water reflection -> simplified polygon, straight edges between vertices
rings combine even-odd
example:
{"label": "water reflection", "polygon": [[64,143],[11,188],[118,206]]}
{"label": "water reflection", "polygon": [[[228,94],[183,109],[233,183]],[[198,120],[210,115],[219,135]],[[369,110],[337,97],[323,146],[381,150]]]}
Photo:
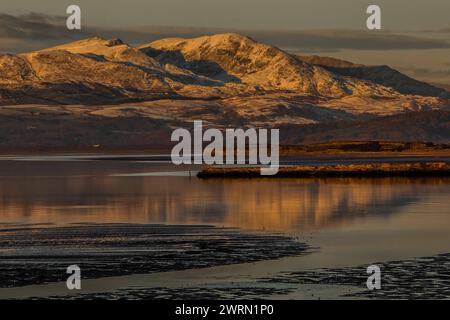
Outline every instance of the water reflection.
{"label": "water reflection", "polygon": [[59,163],[55,166],[48,163],[26,163],[26,171],[18,170],[16,162],[15,175],[9,174],[3,163],[0,169],[0,221],[3,225],[19,223],[53,223],[60,224],[86,222],[107,223],[125,222],[140,223],[166,223],[213,224],[260,230],[294,230],[315,229],[351,223],[356,218],[379,216],[394,214],[401,207],[421,200],[431,194],[450,192],[450,180],[443,178],[397,178],[363,179],[348,178],[336,179],[277,179],[201,180],[194,178],[179,176],[160,177],[156,176],[111,176],[126,172],[139,172],[144,169],[154,171],[162,170],[167,171],[167,167],[157,167],[138,163],[127,165],[92,161],[88,163]]}

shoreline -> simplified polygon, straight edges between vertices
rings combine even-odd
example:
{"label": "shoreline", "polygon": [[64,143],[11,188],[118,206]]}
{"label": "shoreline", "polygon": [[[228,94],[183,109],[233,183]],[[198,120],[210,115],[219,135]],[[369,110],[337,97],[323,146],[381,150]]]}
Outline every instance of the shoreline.
{"label": "shoreline", "polygon": [[[450,157],[450,144],[440,144],[428,142],[366,141],[350,141],[334,141],[326,143],[300,144],[296,145],[288,144],[280,144],[280,156],[288,158],[291,157],[322,157],[326,158],[331,157],[345,158],[350,157],[412,157],[428,157],[432,156],[437,157]],[[16,146],[0,146],[0,156],[20,155],[24,156],[28,155],[33,156],[58,155],[116,155],[120,154],[125,155],[158,155],[163,154],[170,155],[174,145],[161,143],[150,143],[152,144],[114,145],[82,145],[76,146],[70,145],[62,146],[57,146],[33,145],[24,147]]]}
{"label": "shoreline", "polygon": [[376,177],[407,176],[415,177],[428,176],[450,176],[450,163],[444,162],[415,162],[413,163],[384,163],[362,164],[345,164],[309,166],[311,165],[281,167],[276,175],[268,176],[261,176],[260,167],[208,167],[199,172],[197,177],[202,179],[215,178],[268,178],[291,177]]}

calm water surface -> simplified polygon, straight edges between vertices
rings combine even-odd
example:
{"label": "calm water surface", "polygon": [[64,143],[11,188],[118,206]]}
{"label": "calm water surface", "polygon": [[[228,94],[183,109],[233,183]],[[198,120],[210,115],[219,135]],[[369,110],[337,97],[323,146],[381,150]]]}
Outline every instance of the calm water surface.
{"label": "calm water surface", "polygon": [[[26,224],[66,225],[73,223],[153,223],[176,224],[210,224],[251,230],[278,231],[289,234],[320,248],[317,253],[299,258],[306,267],[349,265],[367,262],[435,254],[450,251],[450,178],[394,178],[366,179],[346,178],[272,179],[221,179],[201,180],[189,175],[188,168],[176,167],[164,162],[124,161],[72,161],[68,159],[45,159],[0,160],[0,228],[11,228]],[[279,262],[278,267],[291,264],[293,259]]]}

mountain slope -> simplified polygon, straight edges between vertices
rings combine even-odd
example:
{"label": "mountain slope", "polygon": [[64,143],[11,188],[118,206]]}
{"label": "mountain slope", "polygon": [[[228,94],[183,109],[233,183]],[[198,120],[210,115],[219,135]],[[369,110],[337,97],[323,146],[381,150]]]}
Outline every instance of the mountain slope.
{"label": "mountain slope", "polygon": [[355,64],[347,61],[328,57],[310,56],[297,56],[301,61],[322,67],[329,71],[340,75],[368,81],[391,88],[402,94],[410,94],[423,96],[440,97],[450,97],[449,93],[444,89],[411,78],[385,65],[377,66],[368,66],[359,64]]}
{"label": "mountain slope", "polygon": [[44,51],[64,50],[76,54],[81,54],[100,59],[119,62],[126,62],[149,68],[155,68],[155,70],[161,70],[160,66],[158,62],[141,52],[141,51],[126,44],[119,39],[106,40],[98,37],[94,37],[58,46],[43,50]]}
{"label": "mountain slope", "polygon": [[163,64],[172,64],[190,71],[228,82],[242,83],[266,90],[287,90],[305,94],[337,98],[353,94],[360,95],[374,94],[379,95],[396,94],[388,88],[344,77],[328,71],[324,68],[304,62],[289,54],[275,47],[257,42],[247,37],[231,33],[188,39],[175,38],[158,40],[147,45],[141,46],[141,50]]}
{"label": "mountain slope", "polygon": [[136,49],[128,48],[124,45],[118,45],[119,49],[115,48],[114,44],[108,46],[108,42],[95,38],[67,45],[21,55],[0,55],[0,104],[22,104],[27,103],[70,104],[74,103],[91,104],[97,104],[109,102],[118,103],[133,99],[151,99],[171,92],[171,88],[165,79],[163,71],[158,70],[158,64]]}
{"label": "mountain slope", "polygon": [[297,90],[304,93],[313,94],[332,94],[336,96],[346,95],[347,88],[336,77],[322,69],[316,68],[308,64],[296,61],[293,57],[274,47],[258,43],[250,38],[234,34],[222,34],[213,36],[203,37],[188,40],[184,39],[165,39],[154,42],[146,46],[141,47],[142,51],[153,56],[163,63],[173,64],[199,74],[229,82],[243,83],[260,87],[266,89]]}
{"label": "mountain slope", "polygon": [[433,111],[413,112],[350,122],[346,121],[320,124],[314,124],[303,126],[288,125],[279,127],[282,134],[281,140],[289,144],[305,144],[335,141],[369,141],[374,140],[416,142],[421,141],[443,143],[450,143],[450,111],[446,111],[432,110]]}
{"label": "mountain slope", "polygon": [[[443,90],[407,77],[392,69],[381,67],[371,68],[335,59],[318,57],[310,58],[291,55],[275,47],[257,42],[247,37],[229,33],[190,39],[162,39],[137,48],[131,47],[118,39],[108,40],[95,37],[31,53],[16,55],[0,55],[0,105],[15,105],[31,103],[44,104],[80,104],[89,105],[112,104],[163,99],[171,101],[184,99],[186,108],[193,99],[205,101],[218,101],[231,107],[253,102],[262,110],[278,105],[287,105],[296,110],[317,106],[321,108],[312,118],[305,118],[300,122],[315,122],[328,121],[328,114],[322,120],[315,115],[324,113],[325,108],[338,116],[349,113],[356,115],[383,115],[409,111],[441,109],[450,104]],[[270,96],[269,103],[264,106],[264,96]],[[231,102],[236,100],[243,100],[235,104]]]}

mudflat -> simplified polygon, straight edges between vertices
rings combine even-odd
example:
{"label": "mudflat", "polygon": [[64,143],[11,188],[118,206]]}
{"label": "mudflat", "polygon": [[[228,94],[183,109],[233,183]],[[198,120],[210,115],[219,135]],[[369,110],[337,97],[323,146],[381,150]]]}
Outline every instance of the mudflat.
{"label": "mudflat", "polygon": [[65,281],[67,277],[66,268],[71,265],[77,265],[82,269],[83,278],[88,279],[103,277],[190,269],[274,259],[307,253],[308,246],[288,236],[272,233],[242,232],[237,229],[198,225],[121,224],[77,224],[65,227],[57,227],[37,225],[9,226],[0,230],[0,287],[14,287],[51,282]]}

